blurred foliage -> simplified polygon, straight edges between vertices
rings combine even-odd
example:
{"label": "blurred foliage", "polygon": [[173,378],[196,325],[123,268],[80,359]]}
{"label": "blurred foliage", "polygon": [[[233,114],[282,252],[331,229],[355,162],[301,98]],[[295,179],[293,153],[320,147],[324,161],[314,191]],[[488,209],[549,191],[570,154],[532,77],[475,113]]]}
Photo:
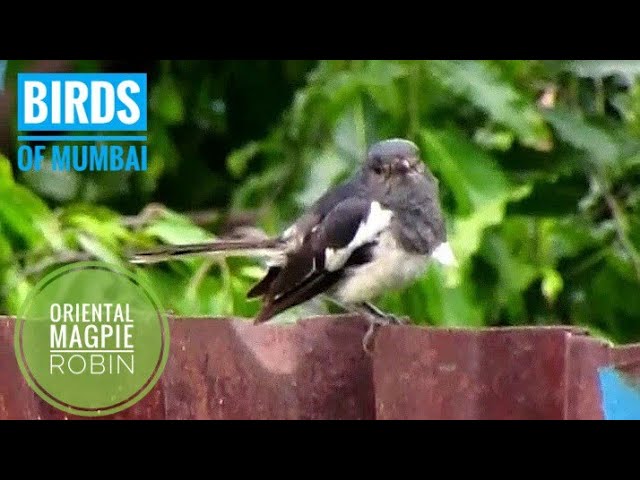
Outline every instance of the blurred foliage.
{"label": "blurred foliage", "polygon": [[[418,283],[400,292],[389,292],[378,304],[389,311],[410,316],[417,323],[452,326],[574,324],[619,341],[640,340],[640,62],[631,61],[151,61],[147,64],[79,61],[74,70],[148,71],[149,77],[149,172],[86,174],[43,172],[18,175],[11,150],[0,162],[0,311],[14,312],[33,284],[55,265],[88,257],[121,263],[127,251],[163,243],[190,243],[233,232],[233,226],[252,224],[271,235],[281,230],[323,191],[352,173],[360,164],[368,144],[387,137],[407,137],[420,144],[424,160],[439,179],[452,245],[461,266],[449,272],[433,264]],[[139,268],[157,290],[167,308],[186,315],[254,315],[260,304],[245,299],[246,290],[265,272],[258,260],[195,258]],[[11,85],[27,61],[9,61],[7,84]],[[310,304],[284,318],[321,311],[325,306]]]}

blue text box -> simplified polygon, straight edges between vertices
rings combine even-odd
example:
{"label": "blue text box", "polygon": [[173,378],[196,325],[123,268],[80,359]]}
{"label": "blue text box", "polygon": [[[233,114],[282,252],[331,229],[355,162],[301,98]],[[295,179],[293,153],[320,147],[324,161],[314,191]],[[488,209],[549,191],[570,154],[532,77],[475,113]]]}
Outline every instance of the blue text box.
{"label": "blue text box", "polygon": [[17,75],[18,87],[18,130],[22,132],[35,131],[92,131],[96,132],[111,131],[147,131],[147,73],[21,73]]}

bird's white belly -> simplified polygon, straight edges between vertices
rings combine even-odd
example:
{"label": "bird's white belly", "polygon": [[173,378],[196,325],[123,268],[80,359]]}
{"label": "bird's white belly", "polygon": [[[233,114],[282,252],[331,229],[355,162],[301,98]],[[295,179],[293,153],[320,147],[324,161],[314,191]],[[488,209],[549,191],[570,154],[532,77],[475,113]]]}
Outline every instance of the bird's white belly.
{"label": "bird's white belly", "polygon": [[373,261],[364,265],[351,268],[347,278],[340,283],[335,292],[337,299],[345,304],[356,303],[371,300],[389,290],[395,290],[403,287],[424,273],[428,262],[428,256],[408,253],[400,248],[389,232],[383,232],[373,254]]}

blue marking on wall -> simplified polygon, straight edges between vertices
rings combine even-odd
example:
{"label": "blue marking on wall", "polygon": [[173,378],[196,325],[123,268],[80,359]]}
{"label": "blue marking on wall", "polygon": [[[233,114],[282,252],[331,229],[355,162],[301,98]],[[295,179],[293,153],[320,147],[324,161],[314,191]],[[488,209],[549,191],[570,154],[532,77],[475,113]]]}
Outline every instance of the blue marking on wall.
{"label": "blue marking on wall", "polygon": [[599,369],[599,376],[602,400],[603,411],[605,420],[640,420],[640,381],[635,382],[623,373],[611,367]]}

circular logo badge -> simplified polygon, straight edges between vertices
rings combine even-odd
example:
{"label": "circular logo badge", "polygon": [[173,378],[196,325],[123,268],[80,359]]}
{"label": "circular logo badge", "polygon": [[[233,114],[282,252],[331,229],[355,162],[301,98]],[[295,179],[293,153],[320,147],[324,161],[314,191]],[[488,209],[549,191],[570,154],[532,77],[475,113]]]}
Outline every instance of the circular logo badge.
{"label": "circular logo badge", "polygon": [[49,274],[38,283],[23,305],[16,321],[14,343],[18,364],[30,387],[48,403],[65,412],[82,416],[105,416],[124,410],[138,402],[154,387],[161,375],[168,357],[169,339],[168,323],[155,296],[130,272],[114,265],[97,262],[81,262],[64,267]]}

